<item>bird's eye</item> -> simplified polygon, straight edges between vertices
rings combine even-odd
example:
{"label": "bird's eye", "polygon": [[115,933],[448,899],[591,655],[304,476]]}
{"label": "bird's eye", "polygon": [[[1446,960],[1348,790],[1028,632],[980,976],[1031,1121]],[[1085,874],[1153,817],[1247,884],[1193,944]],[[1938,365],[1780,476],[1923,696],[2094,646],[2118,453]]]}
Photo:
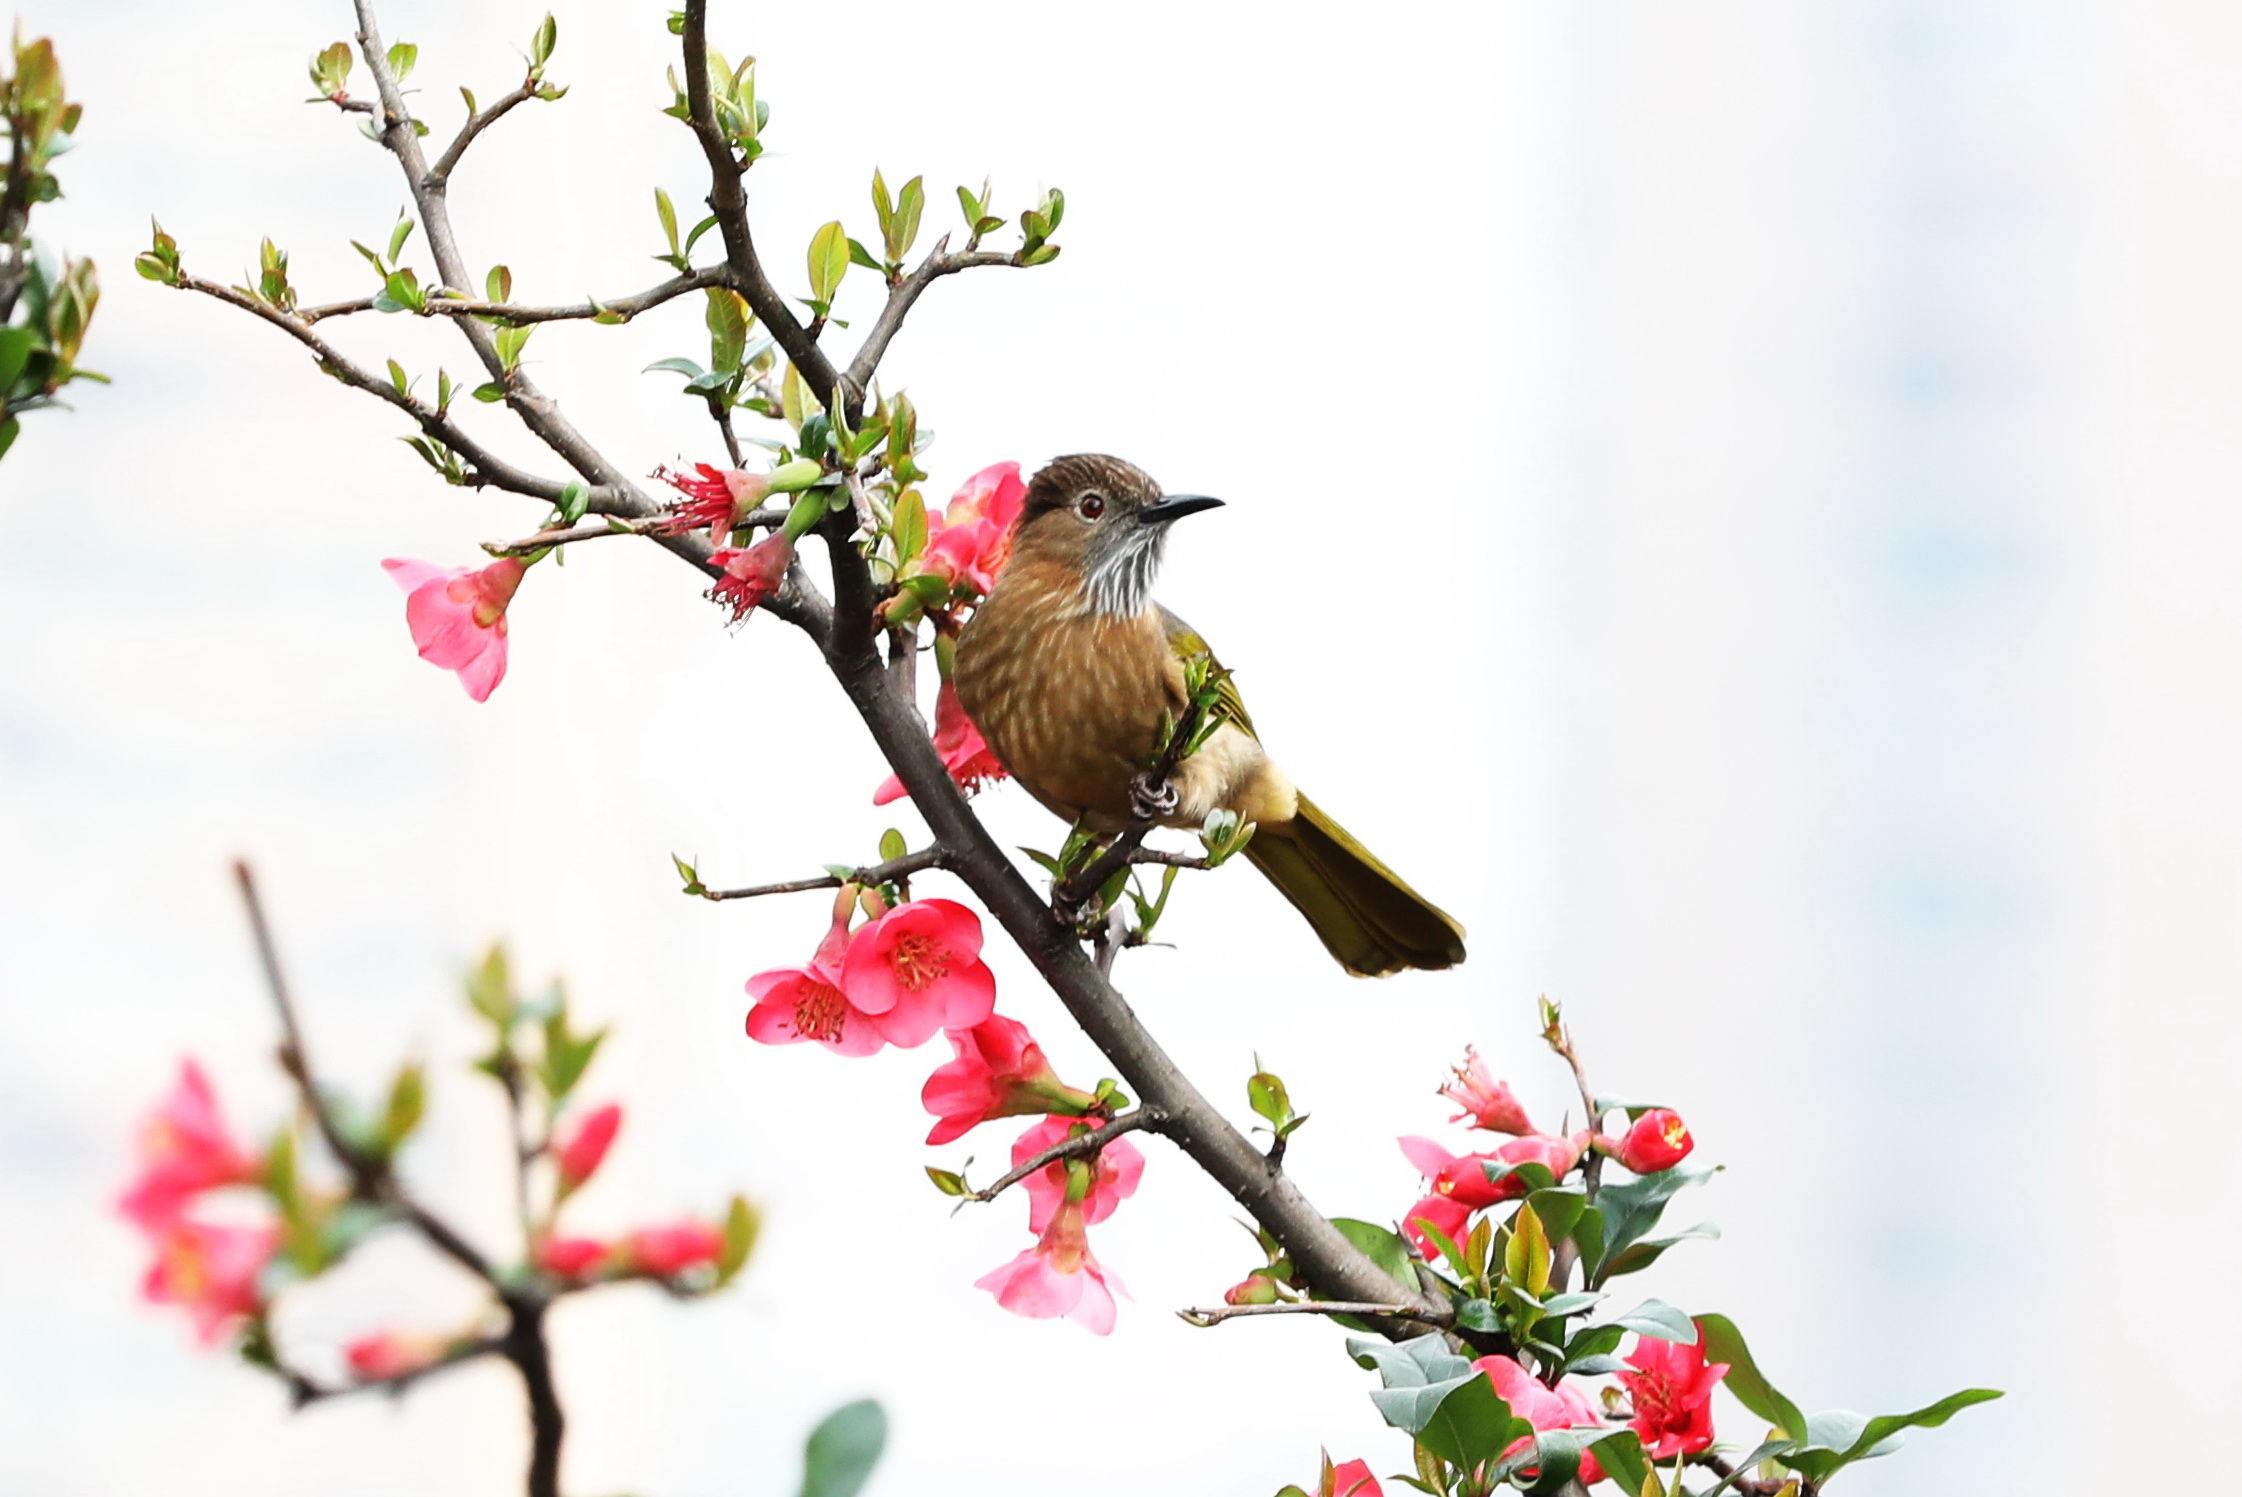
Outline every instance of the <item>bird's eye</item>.
{"label": "bird's eye", "polygon": [[1094,521],[1100,518],[1106,509],[1106,499],[1098,492],[1091,492],[1084,495],[1078,503],[1078,511],[1085,519]]}

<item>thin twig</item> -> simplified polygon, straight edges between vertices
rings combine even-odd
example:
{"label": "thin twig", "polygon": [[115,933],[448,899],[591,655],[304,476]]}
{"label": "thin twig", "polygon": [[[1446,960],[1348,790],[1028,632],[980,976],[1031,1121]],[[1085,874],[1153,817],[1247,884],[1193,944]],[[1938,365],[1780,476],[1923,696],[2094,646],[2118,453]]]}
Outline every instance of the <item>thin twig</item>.
{"label": "thin twig", "polygon": [[1169,866],[1183,869],[1204,871],[1214,866],[1206,855],[1174,852],[1140,847],[1133,852],[1129,860],[1133,865]]}
{"label": "thin twig", "polygon": [[[728,273],[723,267],[709,267],[680,275],[647,290],[607,301],[552,305],[531,305],[440,294],[443,288],[433,288],[417,314],[424,317],[478,317],[515,326],[567,320],[590,320],[609,315],[625,323],[646,311],[692,291],[725,284]],[[374,310],[374,300],[371,296],[302,309],[298,314],[308,323]]]}
{"label": "thin twig", "polygon": [[484,131],[517,106],[536,96],[541,80],[532,77],[483,111],[471,111],[461,129],[423,179],[431,191],[443,191],[448,185],[449,177],[472,142]]}
{"label": "thin twig", "polygon": [[420,1381],[469,1362],[502,1352],[503,1337],[486,1336],[454,1344],[431,1362],[391,1376],[340,1383],[323,1383],[282,1364],[278,1371],[289,1387],[292,1406],[298,1409],[317,1403],[359,1395],[381,1393],[400,1395]]}
{"label": "thin twig", "polygon": [[1425,1317],[1419,1306],[1409,1303],[1305,1300],[1177,1310],[1178,1317],[1198,1327],[1209,1327],[1232,1319],[1260,1316],[1300,1314],[1363,1317],[1409,1317],[1426,1318],[1436,1325],[1445,1323],[1438,1317]]}
{"label": "thin twig", "polygon": [[1156,1107],[1141,1107],[1108,1120],[1086,1133],[1074,1134],[1032,1156],[986,1188],[969,1193],[961,1199],[985,1203],[993,1200],[1004,1191],[1054,1162],[1095,1155],[1117,1138],[1140,1129],[1158,1130],[1169,1121],[1166,1111]]}
{"label": "thin twig", "polygon": [[[515,540],[483,542],[482,549],[493,556],[517,556],[605,537],[626,535],[643,536],[660,534],[676,524],[676,515],[665,513],[634,519],[609,517],[568,527],[546,529]],[[735,529],[774,528],[783,523],[787,515],[784,509],[758,509],[736,520]]]}
{"label": "thin twig", "polygon": [[845,878],[830,874],[819,877],[730,890],[702,890],[699,897],[717,902],[840,887],[845,882],[866,886],[873,886],[905,879],[916,872],[950,866],[950,855],[944,848],[934,846],[885,862],[855,869]]}
{"label": "thin twig", "polygon": [[494,1287],[502,1287],[499,1273],[491,1262],[460,1234],[408,1196],[384,1159],[361,1148],[346,1133],[315,1078],[295,1005],[249,864],[237,860],[233,867],[267,985],[283,1031],[280,1063],[296,1086],[324,1143],[351,1177],[354,1195],[389,1207],[410,1222],[431,1245]]}

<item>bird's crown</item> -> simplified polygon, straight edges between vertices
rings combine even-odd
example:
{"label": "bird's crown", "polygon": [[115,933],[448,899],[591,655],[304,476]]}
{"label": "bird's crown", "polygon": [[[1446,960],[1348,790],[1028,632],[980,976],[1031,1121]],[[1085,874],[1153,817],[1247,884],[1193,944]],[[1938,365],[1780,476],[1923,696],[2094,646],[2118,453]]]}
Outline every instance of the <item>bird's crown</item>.
{"label": "bird's crown", "polygon": [[1075,508],[1085,498],[1095,495],[1123,510],[1146,507],[1160,500],[1162,489],[1147,473],[1122,459],[1103,454],[1074,454],[1057,457],[1035,474],[1029,485],[1023,512],[1026,519],[1054,510]]}

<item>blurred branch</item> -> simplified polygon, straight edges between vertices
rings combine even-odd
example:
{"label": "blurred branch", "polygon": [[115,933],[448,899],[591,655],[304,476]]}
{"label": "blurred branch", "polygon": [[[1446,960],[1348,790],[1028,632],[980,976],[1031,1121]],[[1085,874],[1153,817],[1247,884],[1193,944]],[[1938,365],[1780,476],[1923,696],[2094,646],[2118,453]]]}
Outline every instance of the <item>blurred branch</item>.
{"label": "blurred branch", "polygon": [[336,1384],[322,1383],[282,1363],[277,1366],[278,1374],[288,1385],[293,1406],[298,1409],[317,1403],[369,1393],[399,1395],[424,1379],[467,1363],[504,1351],[503,1337],[488,1336],[454,1344],[436,1359],[424,1365],[390,1376]]}

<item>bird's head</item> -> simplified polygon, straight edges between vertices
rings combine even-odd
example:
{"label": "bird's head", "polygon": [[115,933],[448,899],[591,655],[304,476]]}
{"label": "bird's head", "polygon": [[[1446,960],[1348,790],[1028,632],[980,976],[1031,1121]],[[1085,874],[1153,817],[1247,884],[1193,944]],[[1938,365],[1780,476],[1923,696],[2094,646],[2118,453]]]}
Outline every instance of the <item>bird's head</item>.
{"label": "bird's head", "polygon": [[1219,506],[1223,501],[1199,495],[1169,495],[1143,470],[1110,455],[1079,454],[1056,458],[1031,479],[1014,543],[1013,564],[1028,562],[1051,567],[1078,578],[1086,609],[1111,616],[1135,617],[1151,605],[1151,592],[1169,524],[1184,515]]}

